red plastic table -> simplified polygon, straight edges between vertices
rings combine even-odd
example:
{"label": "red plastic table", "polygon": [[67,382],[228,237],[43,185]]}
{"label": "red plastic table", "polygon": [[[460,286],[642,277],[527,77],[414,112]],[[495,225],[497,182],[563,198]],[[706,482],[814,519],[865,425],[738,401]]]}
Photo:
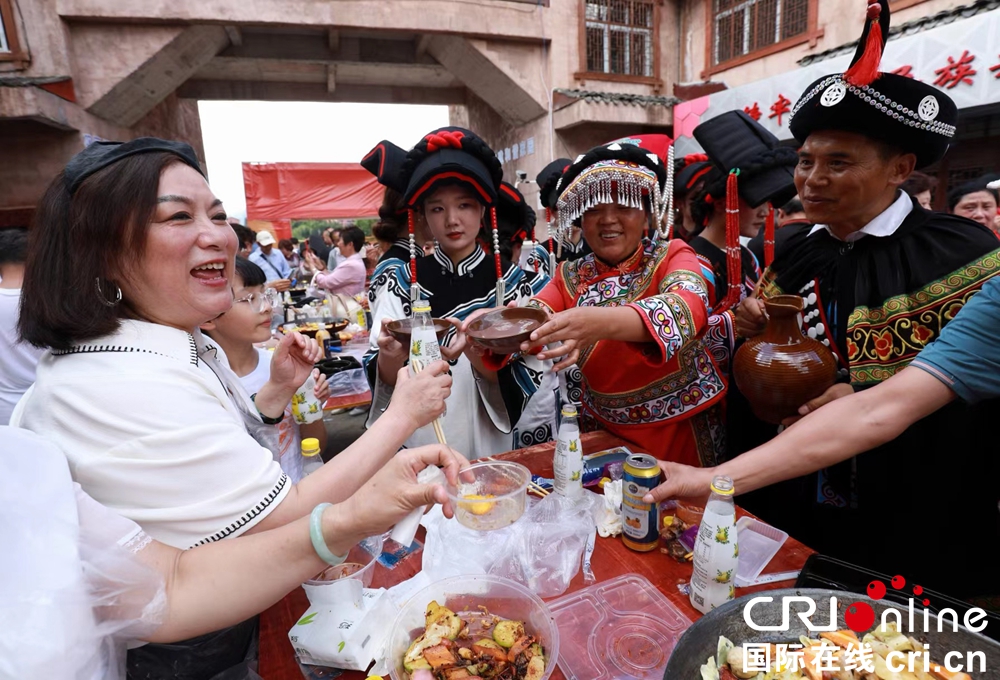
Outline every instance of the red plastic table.
{"label": "red plastic table", "polygon": [[[678,585],[690,581],[692,568],[690,564],[683,564],[660,552],[637,553],[625,547],[619,538],[598,538],[592,558],[592,567],[599,583],[624,574],[635,573],[644,576],[693,621],[701,616],[678,589]],[[260,620],[260,656],[259,673],[266,680],[301,680],[302,675],[297,665],[287,632],[309,606],[304,591],[298,588],[262,614]],[[539,475],[551,478],[554,443],[550,442],[496,456],[496,458],[520,462]],[[766,568],[766,573],[782,572],[801,569],[807,559],[814,551],[790,537]],[[418,552],[401,561],[394,570],[388,570],[377,564],[371,587],[390,587],[416,574],[421,568],[422,553]],[[628,442],[605,432],[585,433],[581,438],[585,454],[621,446],[631,446]],[[741,595],[769,589],[788,587],[792,584],[786,581],[739,589]],[[578,573],[566,593],[585,588],[582,573]],[[346,680],[366,678],[366,673],[347,671],[340,677]],[[551,677],[556,680],[565,678],[558,667]],[[750,514],[738,508],[737,516]]]}

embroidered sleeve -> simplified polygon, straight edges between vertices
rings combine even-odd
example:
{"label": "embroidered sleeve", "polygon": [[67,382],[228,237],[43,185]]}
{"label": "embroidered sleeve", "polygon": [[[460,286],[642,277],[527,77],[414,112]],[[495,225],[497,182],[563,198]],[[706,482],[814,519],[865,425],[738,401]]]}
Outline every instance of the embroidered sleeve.
{"label": "embroidered sleeve", "polygon": [[536,272],[547,277],[550,276],[548,251],[544,247],[539,244],[535,244],[526,259],[526,266],[529,272]]}
{"label": "embroidered sleeve", "polygon": [[685,346],[696,339],[706,328],[708,317],[708,300],[705,282],[698,273],[700,266],[693,250],[684,243],[678,247],[671,247],[669,256],[660,266],[665,267],[667,272],[658,285],[658,294],[639,300],[629,305],[639,313],[659,350],[661,362],[667,363]]}
{"label": "embroidered sleeve", "polygon": [[548,281],[540,291],[536,292],[533,298],[529,301],[528,306],[533,306],[546,309],[551,313],[556,313],[573,306],[572,299],[565,287],[563,277],[560,275],[565,263],[561,263],[559,266],[559,273],[553,278]]}
{"label": "embroidered sleeve", "polygon": [[383,319],[401,319],[409,316],[409,304],[408,275],[406,262],[400,264],[385,271],[378,281],[379,289],[375,301],[371,305],[372,327],[370,331],[370,347],[361,360],[372,392],[373,398],[366,427],[370,427],[379,416],[387,409],[394,389],[384,382],[378,374],[378,361],[379,349],[377,341],[380,333]]}
{"label": "embroidered sleeve", "polygon": [[715,275],[711,263],[699,254],[698,259],[700,267],[700,273],[706,285],[707,300],[710,302],[717,299]]}
{"label": "embroidered sleeve", "polygon": [[735,351],[735,315],[731,310],[727,310],[721,314],[709,316],[707,330],[703,341],[706,348],[722,371],[728,375],[730,362]]}

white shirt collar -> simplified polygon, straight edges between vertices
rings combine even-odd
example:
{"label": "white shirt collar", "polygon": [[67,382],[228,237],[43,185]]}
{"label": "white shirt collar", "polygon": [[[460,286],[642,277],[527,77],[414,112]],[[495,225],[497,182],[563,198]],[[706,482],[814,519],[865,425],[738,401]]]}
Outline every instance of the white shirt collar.
{"label": "white shirt collar", "polygon": [[77,343],[69,350],[53,350],[54,355],[95,352],[144,352],[160,355],[198,365],[200,350],[192,334],[169,326],[137,320],[126,319],[121,321],[117,330],[112,334],[89,341]]}
{"label": "white shirt collar", "polygon": [[[878,237],[884,237],[892,235],[900,226],[913,209],[913,201],[907,193],[901,191],[899,197],[884,211],[877,216],[863,228],[849,235],[845,241],[853,242],[867,235]],[[827,225],[816,224],[809,233],[810,236],[821,230],[825,230],[833,235]]]}

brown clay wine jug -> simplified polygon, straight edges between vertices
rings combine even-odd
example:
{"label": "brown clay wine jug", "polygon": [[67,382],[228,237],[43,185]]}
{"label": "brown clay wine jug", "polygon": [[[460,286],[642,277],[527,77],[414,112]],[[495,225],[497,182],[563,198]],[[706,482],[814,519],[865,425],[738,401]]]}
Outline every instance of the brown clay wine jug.
{"label": "brown clay wine jug", "polygon": [[784,419],[796,415],[803,404],[820,395],[834,383],[838,364],[831,351],[820,342],[804,335],[797,319],[803,307],[803,299],[797,295],[779,295],[763,301],[769,319],[763,333],[746,341],[736,354],[733,367],[734,378],[738,387],[747,399],[755,415],[766,422],[778,424]]}

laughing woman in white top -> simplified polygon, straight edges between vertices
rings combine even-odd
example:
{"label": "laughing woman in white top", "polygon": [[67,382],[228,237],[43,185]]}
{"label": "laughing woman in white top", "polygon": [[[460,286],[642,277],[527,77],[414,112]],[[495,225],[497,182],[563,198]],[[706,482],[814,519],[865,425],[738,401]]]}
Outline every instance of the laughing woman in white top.
{"label": "laughing woman in white top", "polygon": [[[403,385],[410,393],[392,401],[392,417],[384,418],[361,440],[297,485],[293,486],[265,447],[296,388],[305,380],[320,352],[313,342],[295,333],[285,337],[274,353],[269,381],[251,398],[206,343],[197,327],[227,311],[233,303],[232,282],[237,242],[220,202],[211,192],[192,149],[185,144],[143,137],[123,144],[97,142],[73,158],[48,189],[39,206],[29,245],[19,328],[22,337],[33,345],[50,349],[40,360],[36,381],[15,409],[10,424],[31,430],[57,444],[66,455],[73,478],[95,500],[140,525],[151,538],[180,549],[282,526],[308,515],[319,503],[344,503],[390,459],[414,430],[440,415],[450,383],[443,361]],[[361,507],[384,500],[370,497],[355,504]]]}

